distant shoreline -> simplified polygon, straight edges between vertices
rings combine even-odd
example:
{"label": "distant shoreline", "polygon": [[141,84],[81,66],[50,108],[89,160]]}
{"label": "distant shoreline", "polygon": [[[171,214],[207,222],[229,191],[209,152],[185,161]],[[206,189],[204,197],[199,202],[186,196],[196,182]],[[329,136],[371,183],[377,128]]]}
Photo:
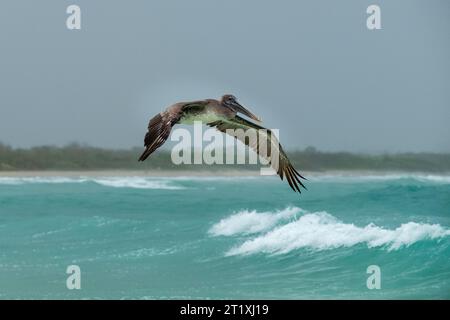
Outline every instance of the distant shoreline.
{"label": "distant shoreline", "polygon": [[178,170],[129,170],[125,169],[121,170],[107,170],[48,170],[14,171],[0,171],[0,177],[53,177],[57,176],[72,177],[127,177],[131,176],[148,177],[164,177],[187,176],[229,176],[233,177],[238,176],[259,176],[259,170],[235,170],[213,171],[200,171]]}
{"label": "distant shoreline", "polygon": [[[213,176],[224,177],[236,177],[245,176],[252,177],[260,176],[260,170],[217,170],[212,171],[202,170],[193,171],[185,170],[128,170],[123,170],[44,170],[18,171],[0,171],[0,177],[10,177],[14,178],[27,177],[209,177]],[[450,172],[428,172],[406,171],[381,171],[359,170],[329,170],[327,171],[302,171],[301,174],[307,177],[334,175],[339,176],[380,176],[393,175],[425,175],[450,176]]]}
{"label": "distant shoreline", "polygon": [[[201,176],[205,175],[228,176],[255,175],[259,174],[259,164],[251,164],[245,161],[241,164],[236,153],[228,165],[218,166],[220,165],[208,166],[207,164],[191,166],[186,164],[182,166],[176,165],[172,160],[171,152],[163,150],[154,153],[150,161],[143,163],[137,161],[138,155],[142,152],[142,148],[119,150],[96,148],[74,144],[63,147],[44,146],[25,149],[16,149],[0,143],[0,175],[18,175],[39,173],[46,176],[51,172],[60,172],[66,175],[73,171],[76,176],[80,173],[108,175],[112,173],[119,174],[125,172],[135,175],[147,175],[156,176],[167,175],[171,176],[184,175],[190,176],[194,175]],[[364,172],[365,173],[377,174],[389,172],[408,172],[441,174],[445,172],[450,172],[450,153],[443,154],[427,153],[359,154],[347,152],[324,152],[311,147],[302,150],[288,151],[290,161],[296,169],[302,172],[317,172],[321,174],[333,172],[349,174]]]}

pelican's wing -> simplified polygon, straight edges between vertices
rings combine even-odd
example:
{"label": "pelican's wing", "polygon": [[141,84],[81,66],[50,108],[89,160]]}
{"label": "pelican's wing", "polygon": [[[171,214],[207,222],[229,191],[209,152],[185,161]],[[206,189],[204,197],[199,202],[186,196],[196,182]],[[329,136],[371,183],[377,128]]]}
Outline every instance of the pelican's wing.
{"label": "pelican's wing", "polygon": [[145,149],[138,161],[143,161],[158,148],[165,143],[169,136],[172,128],[181,118],[184,112],[189,112],[193,110],[202,108],[209,102],[205,101],[195,101],[191,102],[184,102],[178,103],[170,107],[165,111],[158,114],[149,121],[148,128],[148,132],[146,133],[144,141]]}
{"label": "pelican's wing", "polygon": [[165,143],[169,136],[172,128],[180,119],[180,112],[172,112],[166,111],[160,113],[155,116],[149,121],[148,130],[145,136],[144,143],[146,148],[140,157],[138,161],[143,161],[152,153],[158,148]]}
{"label": "pelican's wing", "polygon": [[[264,158],[270,162],[271,167],[275,170],[282,180],[284,176],[293,190],[301,193],[299,185],[306,189],[301,180],[302,179],[306,179],[294,168],[283,149],[277,138],[272,133],[270,130],[246,120],[237,115],[233,119],[216,121],[207,124],[213,128],[214,127],[220,131],[230,135],[241,141],[255,151],[260,156]],[[250,139],[251,135],[244,133],[249,129],[254,129],[257,139]]]}

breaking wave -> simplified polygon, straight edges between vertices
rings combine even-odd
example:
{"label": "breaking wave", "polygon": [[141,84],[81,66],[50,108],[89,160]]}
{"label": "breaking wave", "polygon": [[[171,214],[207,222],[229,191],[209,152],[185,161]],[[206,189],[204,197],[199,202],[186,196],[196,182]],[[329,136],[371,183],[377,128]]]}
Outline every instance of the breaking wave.
{"label": "breaking wave", "polygon": [[[274,213],[264,212],[260,213],[245,211],[239,212],[213,225],[209,232],[213,236],[229,236],[239,234],[253,235],[253,237],[230,249],[225,255],[246,255],[258,253],[275,254],[282,254],[303,248],[315,250],[327,250],[342,247],[349,247],[364,243],[368,248],[385,247],[388,251],[397,250],[403,247],[407,247],[421,240],[429,240],[442,238],[450,235],[450,230],[445,228],[438,224],[428,224],[413,222],[407,222],[394,229],[389,229],[377,226],[372,223],[362,227],[349,223],[345,223],[326,212],[315,212],[311,213],[299,208],[289,208]],[[297,213],[302,215],[295,219]],[[281,220],[286,223],[280,225]]]}
{"label": "breaking wave", "polygon": [[184,187],[171,184],[171,181],[165,180],[157,180],[144,178],[134,177],[130,178],[112,178],[94,179],[93,182],[105,186],[119,188],[125,188],[148,189],[155,189],[176,190],[185,189]]}
{"label": "breaking wave", "polygon": [[0,184],[7,185],[19,185],[32,183],[37,184],[41,183],[46,184],[58,184],[83,183],[90,182],[107,187],[122,188],[150,189],[173,190],[185,189],[185,187],[175,184],[169,179],[160,179],[141,177],[91,177],[22,177],[18,178],[14,177],[0,177]]}
{"label": "breaking wave", "polygon": [[30,183],[80,183],[88,181],[86,180],[88,179],[81,178],[59,177],[0,177],[0,184],[9,185],[20,185]]}
{"label": "breaking wave", "polygon": [[405,180],[407,179],[425,183],[429,183],[450,184],[450,175],[417,174],[375,174],[371,175],[349,174],[342,173],[344,174],[324,174],[307,176],[309,180],[313,181],[322,182],[320,181],[329,182],[349,182],[353,183],[356,182],[379,181],[386,181]]}
{"label": "breaking wave", "polygon": [[305,212],[301,209],[296,207],[293,208],[289,207],[285,209],[274,213],[266,212],[259,213],[255,211],[249,211],[245,210],[232,215],[229,217],[223,219],[214,225],[212,227],[209,231],[210,234],[214,236],[229,236],[237,234],[252,234],[267,230],[276,225],[279,221],[294,217],[298,213]]}

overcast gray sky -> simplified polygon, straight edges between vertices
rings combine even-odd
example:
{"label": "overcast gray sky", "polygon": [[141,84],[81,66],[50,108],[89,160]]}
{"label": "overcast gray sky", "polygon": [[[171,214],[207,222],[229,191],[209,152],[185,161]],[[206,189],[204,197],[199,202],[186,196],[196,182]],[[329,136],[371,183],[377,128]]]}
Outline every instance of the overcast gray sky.
{"label": "overcast gray sky", "polygon": [[[74,141],[102,147],[124,148],[142,145],[148,119],[173,102],[220,96],[224,93],[233,93],[245,106],[264,119],[264,124],[271,128],[279,128],[282,143],[291,149],[312,145],[323,150],[347,150],[360,152],[433,151],[450,152],[450,0],[421,0],[387,1],[346,0],[271,1],[263,0],[154,0],[150,1],[70,0],[4,0],[0,6],[0,141],[16,147],[26,147],[45,144],[62,145]],[[66,7],[71,4],[80,5],[82,12],[82,30],[71,31],[66,28]],[[382,30],[369,31],[366,26],[366,9],[371,3],[381,6]]]}

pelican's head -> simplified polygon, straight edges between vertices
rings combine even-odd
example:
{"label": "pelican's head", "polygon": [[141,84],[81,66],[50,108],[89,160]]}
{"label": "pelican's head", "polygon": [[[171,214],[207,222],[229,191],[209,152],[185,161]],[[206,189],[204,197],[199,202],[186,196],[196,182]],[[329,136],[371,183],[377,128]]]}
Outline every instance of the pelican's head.
{"label": "pelican's head", "polygon": [[255,115],[252,113],[247,109],[240,104],[235,96],[230,94],[226,94],[222,96],[221,100],[221,104],[233,110],[233,111],[241,113],[256,121],[261,122],[260,118]]}

